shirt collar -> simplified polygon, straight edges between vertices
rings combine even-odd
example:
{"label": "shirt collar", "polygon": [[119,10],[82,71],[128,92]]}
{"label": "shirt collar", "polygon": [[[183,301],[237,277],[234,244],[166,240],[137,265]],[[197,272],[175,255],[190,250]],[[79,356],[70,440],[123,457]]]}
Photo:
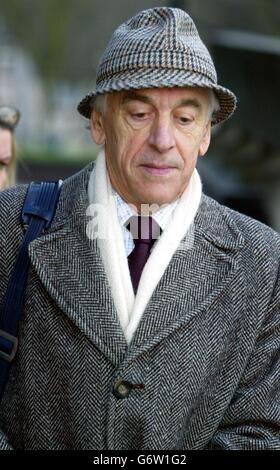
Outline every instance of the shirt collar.
{"label": "shirt collar", "polygon": [[[116,203],[118,217],[120,222],[121,226],[125,227],[127,222],[131,216],[137,215],[134,210],[130,207],[116,191],[112,188],[113,195]],[[155,221],[156,221],[162,230],[164,230],[168,223],[179,201],[179,197],[178,199],[169,204],[164,206],[152,215]]]}

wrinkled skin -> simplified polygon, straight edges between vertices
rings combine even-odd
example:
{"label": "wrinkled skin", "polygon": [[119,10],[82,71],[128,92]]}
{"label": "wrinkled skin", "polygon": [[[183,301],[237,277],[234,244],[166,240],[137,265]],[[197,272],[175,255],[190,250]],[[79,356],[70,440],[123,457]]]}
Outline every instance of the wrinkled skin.
{"label": "wrinkled skin", "polygon": [[170,203],[179,198],[187,186],[196,165],[198,157],[206,153],[210,143],[211,127],[209,115],[209,98],[206,90],[199,88],[163,88],[126,91],[121,91],[108,94],[107,106],[103,115],[93,109],[91,117],[91,130],[94,141],[105,148],[106,163],[112,186],[126,202],[135,205],[140,212],[141,204],[152,204],[161,205]]}

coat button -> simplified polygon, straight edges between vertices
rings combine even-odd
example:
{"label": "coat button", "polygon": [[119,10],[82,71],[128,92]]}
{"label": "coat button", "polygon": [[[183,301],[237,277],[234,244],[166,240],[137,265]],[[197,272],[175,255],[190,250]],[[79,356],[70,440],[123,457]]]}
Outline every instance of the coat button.
{"label": "coat button", "polygon": [[120,399],[127,398],[131,390],[132,386],[132,384],[126,381],[122,380],[118,380],[115,384],[113,388],[113,393],[116,398]]}

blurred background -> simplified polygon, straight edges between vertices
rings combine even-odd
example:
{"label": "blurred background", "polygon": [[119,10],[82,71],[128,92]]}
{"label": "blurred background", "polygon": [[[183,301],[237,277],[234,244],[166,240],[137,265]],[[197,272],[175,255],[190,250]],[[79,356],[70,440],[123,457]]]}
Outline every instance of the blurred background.
{"label": "blurred background", "polygon": [[142,9],[158,6],[170,6],[182,8],[192,16],[203,39],[211,52],[217,68],[219,83],[233,90],[239,98],[237,113],[229,121],[213,129],[212,143],[206,156],[199,159],[198,166],[204,185],[204,192],[225,204],[264,222],[280,232],[280,135],[279,121],[280,95],[279,91],[280,75],[280,0],[188,0],[166,1],[140,0],[133,2],[126,0],[103,0],[99,2],[90,0],[0,0],[0,104],[14,105],[20,109],[22,116],[16,132],[18,148],[18,182],[27,182],[31,180],[64,178],[80,169],[95,157],[97,150],[90,137],[87,120],[82,118],[75,109],[83,95],[94,88],[94,82],[98,61],[114,29],[121,23]]}

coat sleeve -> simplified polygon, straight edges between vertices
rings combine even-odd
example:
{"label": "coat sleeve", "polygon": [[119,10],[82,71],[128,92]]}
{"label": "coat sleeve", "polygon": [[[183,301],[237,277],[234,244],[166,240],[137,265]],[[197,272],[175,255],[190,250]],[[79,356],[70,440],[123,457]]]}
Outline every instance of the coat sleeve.
{"label": "coat sleeve", "polygon": [[280,450],[280,269],[279,269],[272,297],[259,335],[238,387],[220,425],[209,444],[207,450]]}

